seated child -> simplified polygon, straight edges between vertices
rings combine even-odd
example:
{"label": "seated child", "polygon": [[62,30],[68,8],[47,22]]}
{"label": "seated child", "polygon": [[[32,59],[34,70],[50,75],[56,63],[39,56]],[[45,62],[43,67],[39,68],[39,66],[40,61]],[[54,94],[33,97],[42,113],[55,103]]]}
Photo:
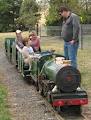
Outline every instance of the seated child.
{"label": "seated child", "polygon": [[32,59],[31,55],[35,54],[34,53],[33,48],[31,46],[31,41],[27,38],[25,38],[24,41],[24,46],[22,50],[22,53],[24,60],[25,63],[31,65]]}

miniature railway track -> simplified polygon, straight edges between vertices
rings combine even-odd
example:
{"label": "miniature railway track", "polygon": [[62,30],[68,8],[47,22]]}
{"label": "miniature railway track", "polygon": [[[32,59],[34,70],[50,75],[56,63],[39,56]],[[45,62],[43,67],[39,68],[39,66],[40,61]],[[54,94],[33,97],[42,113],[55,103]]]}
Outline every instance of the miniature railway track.
{"label": "miniature railway track", "polygon": [[84,117],[84,120],[91,120],[89,119],[82,113],[81,115]]}
{"label": "miniature railway track", "polygon": [[89,120],[87,117],[82,114],[80,115],[62,115],[63,120]]}

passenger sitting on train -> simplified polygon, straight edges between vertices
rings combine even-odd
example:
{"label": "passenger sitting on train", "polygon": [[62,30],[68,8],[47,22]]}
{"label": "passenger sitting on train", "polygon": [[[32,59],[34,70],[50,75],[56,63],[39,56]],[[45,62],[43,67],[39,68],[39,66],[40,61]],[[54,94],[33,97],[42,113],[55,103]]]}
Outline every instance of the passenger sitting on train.
{"label": "passenger sitting on train", "polygon": [[31,41],[27,38],[25,38],[24,41],[24,46],[22,50],[22,54],[24,59],[24,63],[27,64],[29,64],[31,66],[32,59],[31,55],[35,54],[34,53],[33,48],[31,46]]}
{"label": "passenger sitting on train", "polygon": [[22,33],[21,35],[21,30],[16,30],[16,44],[21,48],[23,48],[24,47]]}
{"label": "passenger sitting on train", "polygon": [[29,34],[29,38],[31,42],[32,47],[35,53],[36,52],[41,52],[40,43],[40,39],[37,35],[35,31],[33,31]]}

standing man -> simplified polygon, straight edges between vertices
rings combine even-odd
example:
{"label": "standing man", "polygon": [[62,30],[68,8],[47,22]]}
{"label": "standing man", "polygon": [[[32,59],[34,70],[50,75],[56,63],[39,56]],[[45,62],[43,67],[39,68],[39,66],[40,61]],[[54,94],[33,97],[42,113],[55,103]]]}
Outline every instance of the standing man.
{"label": "standing man", "polygon": [[61,7],[59,13],[63,18],[64,19],[62,27],[62,37],[64,41],[64,54],[66,58],[66,59],[70,59],[71,61],[72,66],[76,68],[77,68],[77,52],[79,44],[79,34],[80,26],[79,17],[75,14],[70,11],[67,7]]}

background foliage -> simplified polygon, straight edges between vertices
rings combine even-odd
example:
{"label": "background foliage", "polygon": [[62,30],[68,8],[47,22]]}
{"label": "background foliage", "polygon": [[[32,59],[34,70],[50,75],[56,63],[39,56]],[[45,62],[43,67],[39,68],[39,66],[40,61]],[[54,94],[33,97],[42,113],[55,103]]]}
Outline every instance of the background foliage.
{"label": "background foliage", "polygon": [[[33,28],[38,21],[40,17],[40,6],[37,2],[38,0],[0,0],[0,32],[15,31],[15,30],[21,28],[19,29],[26,30],[33,29]],[[86,24],[91,23],[91,0],[89,0],[88,1],[89,2],[81,3],[78,1],[80,0],[43,0],[46,4],[47,1],[49,4],[49,10],[48,14],[46,18],[46,25],[51,26],[56,25],[60,25],[61,23],[61,18],[58,13],[59,8],[63,5],[67,6],[74,12],[79,15],[82,19],[82,21],[81,22]],[[87,1],[88,0],[85,0],[83,1]],[[39,3],[41,4],[41,2]]]}
{"label": "background foliage", "polygon": [[17,28],[26,29],[28,26],[28,29],[31,24],[32,26],[36,24],[38,17],[36,14],[38,11],[38,7],[39,7],[36,1],[37,0],[0,0],[0,32],[13,31],[17,30],[15,29]]}
{"label": "background foliage", "polygon": [[87,24],[87,23],[91,23],[91,13],[90,15],[91,11],[90,13],[91,9],[91,4],[90,6],[88,2],[88,4],[86,3],[80,3],[79,0],[50,0],[49,5],[50,3],[49,13],[47,17],[46,18],[47,21],[46,22],[47,25],[56,25],[60,23],[60,17],[58,11],[61,5],[62,6],[66,6],[72,10],[72,12],[73,12],[79,15],[79,17],[83,17],[82,18],[81,22]]}
{"label": "background foliage", "polygon": [[19,17],[19,12],[22,0],[0,0],[0,32],[10,31],[14,31],[15,29],[15,22],[18,17]]}

